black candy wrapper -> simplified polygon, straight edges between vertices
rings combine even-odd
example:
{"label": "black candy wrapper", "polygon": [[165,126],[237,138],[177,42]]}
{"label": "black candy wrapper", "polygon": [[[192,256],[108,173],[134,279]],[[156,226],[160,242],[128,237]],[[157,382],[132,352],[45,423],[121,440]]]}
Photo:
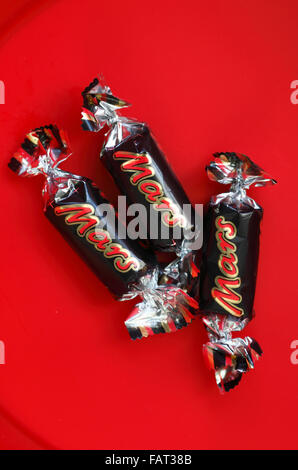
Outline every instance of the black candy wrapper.
{"label": "black candy wrapper", "polygon": [[[178,259],[168,267],[167,274],[179,280],[180,285],[188,290],[195,289],[198,284],[198,271],[195,260],[195,252],[198,248],[192,249],[193,243],[199,232],[196,222],[195,212],[188,197],[173,171],[149,128],[146,124],[119,115],[119,110],[130,105],[126,101],[116,98],[101,77],[101,80],[95,79],[83,92],[82,126],[84,130],[95,132],[105,127],[107,131],[105,140],[100,154],[101,160],[112,176],[121,193],[126,196],[130,204],[139,203],[146,209],[146,215],[142,215],[142,224],[145,229],[146,237],[154,250],[170,252],[176,252]],[[185,256],[191,269],[186,273],[180,270]],[[151,233],[154,228],[155,234]]]}
{"label": "black candy wrapper", "polygon": [[261,208],[245,207],[238,209],[222,202],[218,204],[210,205],[205,220],[204,232],[206,243],[203,250],[201,272],[201,291],[200,306],[202,311],[223,315],[227,315],[232,318],[251,319],[253,314],[253,309],[259,252],[259,246],[260,224],[263,212]]}
{"label": "black candy wrapper", "polygon": [[62,234],[66,239],[83,258],[99,278],[115,296],[120,298],[128,294],[131,286],[139,281],[142,276],[153,271],[157,264],[156,258],[152,252],[141,248],[138,244],[134,244],[129,240],[118,239],[117,227],[110,227],[109,222],[100,211],[99,206],[109,204],[92,181],[86,178],[81,178],[75,185],[75,192],[60,199],[57,205],[54,200],[46,207],[45,215]]}
{"label": "black candy wrapper", "polygon": [[227,391],[236,386],[241,379],[243,373],[254,367],[254,362],[262,354],[262,350],[256,341],[249,337],[243,338],[232,338],[232,332],[242,330],[253,317],[253,306],[255,293],[259,252],[260,223],[263,215],[263,209],[252,199],[246,195],[246,189],[252,186],[262,186],[275,183],[275,181],[245,155],[233,153],[216,153],[213,160],[207,168],[207,172],[210,179],[225,184],[231,184],[230,192],[217,195],[211,199],[204,223],[204,241],[201,266],[200,289],[200,311],[209,336],[210,341],[204,347],[204,354],[210,368],[214,370],[217,383],[221,389]]}
{"label": "black candy wrapper", "polygon": [[13,171],[21,176],[35,176],[42,173],[45,178],[43,192],[45,204],[45,215],[79,254],[117,299],[125,300],[140,296],[143,301],[136,305],[133,313],[125,322],[132,339],[141,338],[154,334],[175,331],[191,322],[198,303],[179,288],[171,285],[159,286],[157,281],[162,274],[153,251],[142,248],[137,242],[119,236],[118,230],[120,222],[106,216],[106,209],[114,209],[103,194],[90,179],[72,174],[62,170],[57,166],[70,155],[70,150],[66,135],[55,126],[50,125],[35,129],[27,134],[23,143],[8,165]]}

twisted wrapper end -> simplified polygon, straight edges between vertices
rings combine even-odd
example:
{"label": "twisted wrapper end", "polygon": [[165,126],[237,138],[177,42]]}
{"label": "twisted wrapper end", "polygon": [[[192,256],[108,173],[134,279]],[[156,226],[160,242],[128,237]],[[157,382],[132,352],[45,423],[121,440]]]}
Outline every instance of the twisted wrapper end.
{"label": "twisted wrapper end", "polygon": [[276,181],[272,177],[256,164],[247,156],[243,154],[232,152],[219,152],[213,154],[213,160],[206,167],[207,174],[210,180],[225,184],[237,185],[244,189],[246,189],[252,186],[258,187],[276,184]]}
{"label": "twisted wrapper end", "polygon": [[200,275],[200,271],[198,267],[198,259],[197,261],[198,252],[187,248],[187,244],[182,244],[181,248],[177,252],[177,257],[163,268],[163,274],[168,278],[172,279],[175,285],[188,292],[192,296],[190,297],[198,298],[199,281]]}
{"label": "twisted wrapper end", "polygon": [[[138,287],[139,294],[144,300],[135,306],[134,310],[125,322],[126,327],[132,339],[142,338],[161,333],[168,333],[176,331],[189,325],[192,321],[198,309],[198,302],[191,297],[181,289],[172,285],[156,286],[152,285],[155,281],[155,275],[149,280],[148,278],[143,280],[143,287]],[[146,285],[149,281],[150,285]]]}
{"label": "twisted wrapper end", "polygon": [[45,182],[43,187],[44,209],[46,209],[47,204],[53,199],[58,200],[60,196],[72,191],[77,181],[80,177],[61,170],[58,166],[71,155],[71,152],[66,133],[54,125],[49,125],[34,129],[27,133],[23,142],[8,164],[8,167],[16,174],[23,177],[30,177],[42,174],[45,178]]}
{"label": "twisted wrapper end", "polygon": [[217,385],[222,392],[226,392],[232,389],[239,384],[243,374],[254,368],[255,362],[259,359],[262,354],[262,350],[257,341],[250,337],[240,338],[232,338],[231,331],[242,329],[245,325],[245,323],[232,326],[232,322],[225,318],[220,318],[216,315],[210,315],[210,317],[204,317],[203,321],[207,329],[210,341],[203,346],[203,354],[208,367],[215,372],[215,377]]}
{"label": "twisted wrapper end", "polygon": [[21,176],[34,176],[41,173],[47,175],[52,172],[53,172],[56,167],[71,154],[71,152],[67,136],[63,130],[59,130],[57,126],[53,125],[49,125],[34,129],[27,133],[23,142],[8,164],[9,168],[17,174]]}
{"label": "twisted wrapper end", "polygon": [[260,187],[277,184],[275,180],[261,168],[257,165],[247,156],[243,154],[232,152],[221,152],[213,154],[213,160],[206,167],[207,174],[210,180],[218,182],[222,184],[231,185],[229,192],[220,194],[211,198],[211,204],[218,204],[222,202],[238,208],[245,207],[252,207],[256,209],[261,209],[259,205],[245,193],[251,187]]}
{"label": "twisted wrapper end", "polygon": [[262,351],[258,343],[253,339],[249,337],[237,338],[229,340],[219,340],[216,342],[209,342],[203,346],[203,353],[208,366],[212,370],[214,370],[216,382],[219,388],[223,391],[229,391],[239,384],[243,374],[253,368],[256,361],[262,355]]}
{"label": "twisted wrapper end", "polygon": [[114,96],[109,88],[105,83],[103,77],[99,77],[94,79],[84,90],[82,93],[83,101],[83,105],[81,114],[82,126],[83,130],[94,132],[97,132],[102,129],[105,125],[117,121],[118,117],[116,111],[122,108],[130,106],[129,103]]}

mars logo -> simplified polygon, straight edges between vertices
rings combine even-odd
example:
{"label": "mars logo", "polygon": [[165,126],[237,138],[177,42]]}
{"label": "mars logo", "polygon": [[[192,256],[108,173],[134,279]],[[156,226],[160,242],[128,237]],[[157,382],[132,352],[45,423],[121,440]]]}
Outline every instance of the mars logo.
{"label": "mars logo", "polygon": [[0,341],[0,365],[6,364],[5,363],[5,346],[3,341]]}
{"label": "mars logo", "polygon": [[176,227],[174,226],[186,227],[187,222],[186,218],[173,201],[169,198],[165,196],[162,186],[155,179],[154,181],[155,171],[151,165],[152,161],[150,155],[147,153],[132,153],[123,151],[119,151],[114,154],[113,158],[116,160],[124,160],[126,161],[119,166],[123,172],[131,172],[132,174],[129,179],[130,183],[134,186],[137,186],[138,190],[143,194],[147,202],[151,203],[156,211],[162,211],[162,220],[165,225],[169,227]]}
{"label": "mars logo", "polygon": [[5,104],[5,87],[4,82],[0,80],[0,104]]}
{"label": "mars logo", "polygon": [[95,249],[103,253],[104,257],[108,259],[114,259],[114,268],[123,273],[132,270],[137,271],[141,268],[139,260],[132,256],[129,251],[125,249],[119,244],[113,243],[109,232],[101,228],[99,218],[95,215],[93,206],[89,204],[77,204],[73,205],[63,205],[55,208],[55,214],[58,216],[65,215],[65,223],[68,225],[77,225],[77,235],[85,238],[87,242],[93,245]]}
{"label": "mars logo", "polygon": [[243,310],[237,306],[242,300],[242,296],[234,290],[241,286],[241,280],[239,276],[238,264],[238,258],[236,254],[236,245],[230,241],[235,238],[237,231],[235,225],[231,222],[226,222],[224,216],[218,216],[215,221],[215,225],[217,229],[216,234],[217,246],[221,254],[218,261],[218,266],[222,275],[216,277],[215,280],[216,287],[213,288],[211,292],[212,296],[217,303],[229,313],[234,316],[239,317],[244,314]]}

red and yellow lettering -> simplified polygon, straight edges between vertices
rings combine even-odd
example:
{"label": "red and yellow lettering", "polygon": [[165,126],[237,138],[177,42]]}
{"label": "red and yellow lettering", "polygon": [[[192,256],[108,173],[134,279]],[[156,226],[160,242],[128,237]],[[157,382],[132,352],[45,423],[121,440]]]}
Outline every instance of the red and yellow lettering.
{"label": "red and yellow lettering", "polygon": [[234,290],[241,286],[241,280],[238,276],[239,271],[237,263],[239,262],[236,253],[236,245],[228,240],[235,238],[237,231],[235,225],[231,222],[226,222],[224,216],[218,216],[215,221],[215,225],[217,229],[216,234],[217,246],[220,252],[218,263],[218,266],[223,276],[217,276],[215,280],[216,287],[213,287],[211,291],[211,295],[218,304],[230,314],[238,317],[242,316],[244,313],[243,309],[237,306],[242,300],[242,296]]}
{"label": "red and yellow lettering", "polygon": [[92,231],[88,233],[86,237],[88,241],[89,241],[95,245],[96,249],[100,251],[104,251],[108,247],[107,246],[111,241],[110,235],[105,230],[101,230],[97,229],[96,231]]}
{"label": "red and yellow lettering", "polygon": [[115,258],[113,264],[116,269],[121,272],[127,272],[131,269],[137,271],[140,267],[140,263],[138,259],[132,256],[128,250],[123,248],[120,244],[112,243],[112,239],[108,231],[95,226],[99,224],[99,219],[94,215],[94,207],[88,204],[79,204],[75,205],[70,205],[58,206],[54,209],[57,216],[66,215],[65,219],[65,223],[69,225],[76,224],[78,225],[77,232],[80,237],[85,236],[85,239],[90,243],[107,258]]}
{"label": "red and yellow lettering", "polygon": [[128,160],[121,164],[122,171],[133,172],[133,174],[130,178],[130,180],[133,185],[137,185],[139,182],[145,178],[154,176],[154,171],[150,165],[151,163],[151,157],[145,153],[143,154],[132,154],[128,152],[124,152],[119,151],[114,154],[113,157],[116,160]]}
{"label": "red and yellow lettering", "polygon": [[139,185],[139,189],[144,195],[145,193],[145,197],[148,202],[155,203],[157,200],[162,194],[162,190],[159,184],[159,183],[156,182],[152,180],[146,180],[148,181],[141,182]]}
{"label": "red and yellow lettering", "polygon": [[80,236],[84,236],[87,231],[88,230],[99,223],[99,219],[94,215],[94,211],[93,207],[87,204],[81,204],[77,205],[67,205],[59,206],[55,208],[55,215],[70,214],[65,217],[65,222],[70,225],[78,224],[77,232]]}
{"label": "red and yellow lettering", "polygon": [[230,254],[220,256],[220,262],[219,260],[221,272],[222,271],[227,277],[235,277],[238,275],[237,258],[235,254],[231,253],[228,253]]}
{"label": "red and yellow lettering", "polygon": [[152,161],[150,155],[147,153],[133,153],[122,151],[118,151],[112,156],[116,160],[127,160],[119,166],[123,172],[132,172],[133,174],[130,178],[131,185],[138,186],[139,191],[144,194],[146,200],[150,203],[154,204],[154,209],[157,210],[164,211],[162,219],[163,223],[168,226],[173,227],[178,224],[183,227],[186,225],[186,220],[177,207],[170,199],[164,197],[164,191],[161,185],[156,181],[152,179],[155,175],[155,172],[151,165]]}
{"label": "red and yellow lettering", "polygon": [[224,231],[227,238],[230,239],[234,238],[236,234],[236,229],[235,225],[231,222],[226,222],[223,216],[220,216],[216,218],[216,223],[219,229]]}
{"label": "red and yellow lettering", "polygon": [[139,262],[131,257],[129,257],[129,259],[124,260],[121,258],[117,258],[114,263],[117,269],[121,272],[126,272],[130,269],[132,269],[136,271],[139,269]]}
{"label": "red and yellow lettering", "polygon": [[215,281],[217,287],[212,288],[212,295],[215,301],[231,314],[238,317],[242,316],[244,314],[243,310],[235,305],[241,302],[242,298],[239,294],[234,291],[234,289],[240,287],[241,283],[240,278],[232,279],[228,279],[218,276]]}

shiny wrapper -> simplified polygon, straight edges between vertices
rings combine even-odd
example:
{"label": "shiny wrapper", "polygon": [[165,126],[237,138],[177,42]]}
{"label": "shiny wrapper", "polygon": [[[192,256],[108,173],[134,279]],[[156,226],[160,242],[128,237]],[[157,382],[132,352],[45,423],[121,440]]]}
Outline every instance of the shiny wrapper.
{"label": "shiny wrapper", "polygon": [[[193,316],[191,311],[197,307],[196,302],[178,287],[169,285],[159,286],[160,269],[154,254],[151,250],[147,250],[131,240],[120,237],[118,232],[119,222],[113,225],[104,211],[112,206],[102,193],[90,179],[65,172],[59,168],[59,164],[69,156],[70,150],[66,135],[55,126],[50,125],[36,129],[27,134],[23,144],[10,161],[9,167],[20,176],[32,176],[43,174],[45,181],[43,189],[45,215],[60,232],[67,241],[78,253],[118,300],[127,300],[139,296],[143,300],[134,308],[134,314],[127,320],[126,325],[132,338],[140,338],[154,334],[174,331],[187,325]],[[136,319],[141,318],[141,325]]]}
{"label": "shiny wrapper", "polygon": [[[121,193],[126,196],[130,204],[138,203],[145,207],[147,213],[143,217],[143,225],[146,229],[146,236],[154,250],[177,253],[177,260],[169,265],[167,273],[171,278],[175,278],[179,285],[186,289],[192,289],[198,278],[198,270],[195,264],[195,257],[191,246],[195,237],[199,236],[199,228],[195,226],[196,222],[195,213],[191,203],[149,128],[146,124],[119,115],[119,110],[128,106],[128,103],[115,97],[108,86],[101,80],[95,79],[83,92],[82,126],[84,130],[95,132],[106,128],[105,140],[100,154],[101,160],[112,176]],[[190,271],[181,271],[181,266],[189,263]],[[153,236],[152,228],[156,229]],[[185,264],[184,258],[189,258]]]}
{"label": "shiny wrapper", "polygon": [[245,155],[233,153],[217,153],[207,169],[207,174],[211,180],[232,185],[229,192],[212,197],[204,223],[204,241],[201,266],[200,289],[200,309],[210,340],[204,347],[205,357],[210,367],[214,370],[218,386],[223,390],[228,391],[239,383],[243,373],[253,368],[256,360],[262,354],[262,350],[256,341],[251,338],[232,338],[232,331],[241,331],[253,316],[253,308],[256,284],[259,250],[260,223],[263,215],[263,210],[254,200],[247,196],[246,191],[250,186],[264,186],[276,182]]}

